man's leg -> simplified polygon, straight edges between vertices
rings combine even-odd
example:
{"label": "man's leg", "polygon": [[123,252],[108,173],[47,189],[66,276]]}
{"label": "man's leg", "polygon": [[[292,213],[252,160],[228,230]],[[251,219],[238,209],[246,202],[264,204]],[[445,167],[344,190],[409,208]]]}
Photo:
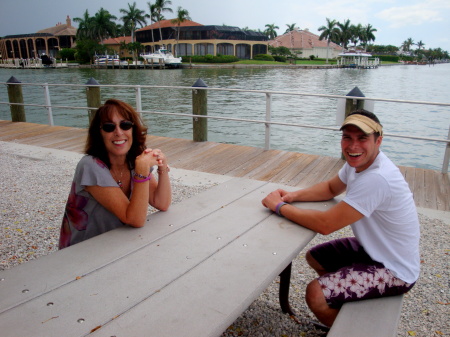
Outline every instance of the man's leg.
{"label": "man's leg", "polygon": [[308,305],[310,309],[315,315],[319,321],[329,327],[331,327],[335,320],[339,312],[339,309],[334,309],[329,306],[326,301],[320,284],[317,279],[309,283],[306,290],[305,298]]}

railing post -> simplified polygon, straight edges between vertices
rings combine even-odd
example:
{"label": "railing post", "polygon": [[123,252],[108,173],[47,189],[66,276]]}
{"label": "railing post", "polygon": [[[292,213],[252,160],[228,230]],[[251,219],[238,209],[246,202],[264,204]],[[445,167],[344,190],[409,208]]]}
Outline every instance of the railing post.
{"label": "railing post", "polygon": [[96,108],[100,107],[101,103],[100,87],[98,82],[93,78],[91,77],[87,83],[85,84],[87,85],[86,90],[87,100],[87,104],[89,108],[95,108],[93,109],[89,109],[88,111],[89,121],[90,123],[93,118],[96,110]]}
{"label": "railing post", "polygon": [[[192,99],[193,115],[207,115],[207,90],[201,89],[202,90],[196,89],[201,87],[206,88],[207,86],[203,80],[199,78],[193,85],[192,95]],[[207,118],[203,118],[193,117],[193,141],[200,142],[207,141],[207,132],[208,134],[207,125]]]}
{"label": "railing post", "polygon": [[[355,99],[351,98],[353,99],[346,99],[345,110],[345,115],[344,119],[352,112],[359,109],[364,109],[364,100]],[[365,97],[358,87],[356,87],[350,91],[346,96],[361,97]]]}
{"label": "railing post", "polygon": [[141,90],[141,86],[139,85],[135,87],[136,93],[136,109],[141,115],[142,107]]}
{"label": "railing post", "polygon": [[44,87],[44,93],[45,97],[46,107],[48,114],[48,121],[50,126],[54,126],[52,111],[50,96],[49,90],[48,83],[45,83],[43,87]]}
{"label": "railing post", "polygon": [[[449,164],[450,156],[450,142],[447,142],[444,157],[443,165],[442,169],[442,173],[448,173]],[[450,125],[447,139],[450,141]]]}
{"label": "railing post", "polygon": [[[6,82],[12,84],[7,84],[8,95],[10,103],[18,103],[22,104],[24,103],[23,99],[22,86],[15,83],[22,83],[13,76]],[[11,117],[12,122],[26,122],[25,110],[23,105],[10,105]]]}
{"label": "railing post", "polygon": [[266,116],[265,120],[269,123],[265,123],[265,150],[269,150],[270,148],[271,125],[269,122],[271,121],[271,112],[272,98],[272,94],[270,93],[266,93]]}

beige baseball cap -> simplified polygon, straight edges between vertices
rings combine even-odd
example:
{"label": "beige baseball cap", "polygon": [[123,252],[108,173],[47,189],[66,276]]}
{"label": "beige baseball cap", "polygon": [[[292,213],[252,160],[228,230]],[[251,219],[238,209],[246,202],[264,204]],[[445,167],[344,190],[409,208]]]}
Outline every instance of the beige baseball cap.
{"label": "beige baseball cap", "polygon": [[376,132],[380,133],[381,136],[383,134],[382,125],[376,122],[370,118],[360,114],[352,114],[347,117],[344,121],[340,129],[341,131],[345,126],[349,125],[353,125],[357,127],[362,130],[365,134],[370,134]]}

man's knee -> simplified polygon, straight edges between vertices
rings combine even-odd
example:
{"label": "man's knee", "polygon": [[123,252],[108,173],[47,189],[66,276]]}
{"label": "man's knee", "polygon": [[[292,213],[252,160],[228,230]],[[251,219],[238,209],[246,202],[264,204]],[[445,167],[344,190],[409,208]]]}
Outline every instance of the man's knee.
{"label": "man's knee", "polygon": [[309,307],[314,311],[314,309],[319,309],[325,305],[328,306],[326,302],[325,297],[321,288],[320,284],[317,279],[315,279],[309,283],[306,289],[305,295],[305,299]]}

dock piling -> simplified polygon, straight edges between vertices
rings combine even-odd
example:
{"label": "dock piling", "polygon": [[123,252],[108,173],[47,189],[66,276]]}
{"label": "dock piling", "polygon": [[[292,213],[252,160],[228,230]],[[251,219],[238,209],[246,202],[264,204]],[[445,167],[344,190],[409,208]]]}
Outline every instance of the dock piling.
{"label": "dock piling", "polygon": [[[24,102],[23,98],[22,85],[17,83],[22,83],[18,79],[13,76],[7,81],[7,86],[9,101],[11,103],[18,103],[23,104]],[[26,122],[25,110],[23,105],[10,105],[11,117],[12,122]]]}
{"label": "dock piling", "polygon": [[86,88],[87,104],[89,108],[96,108],[94,109],[90,109],[88,110],[89,122],[91,121],[97,108],[100,107],[101,103],[101,99],[100,88],[99,84],[92,76],[86,84],[87,86]]}
{"label": "dock piling", "polygon": [[[192,93],[192,97],[193,115],[207,115],[207,90],[199,90],[194,88],[207,87],[206,83],[200,78],[194,83]],[[193,117],[193,140],[196,142],[200,142],[207,141],[207,132],[208,134],[207,125],[207,119],[203,118]]]}

